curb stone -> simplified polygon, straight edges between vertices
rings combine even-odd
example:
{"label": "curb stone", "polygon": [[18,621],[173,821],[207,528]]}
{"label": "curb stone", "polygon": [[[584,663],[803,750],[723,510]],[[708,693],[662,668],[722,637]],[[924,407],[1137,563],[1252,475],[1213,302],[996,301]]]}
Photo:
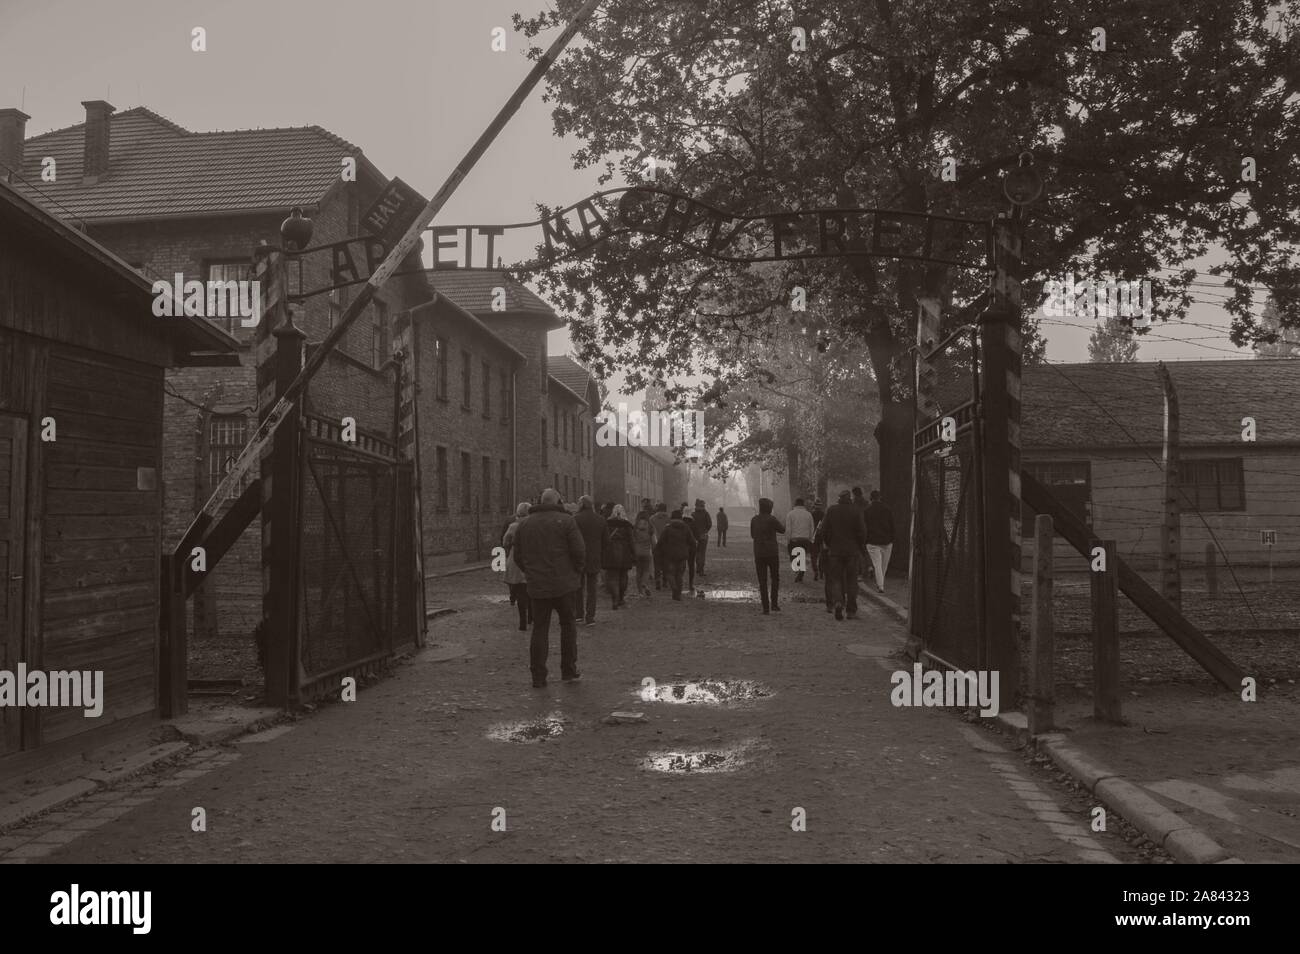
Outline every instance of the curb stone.
{"label": "curb stone", "polygon": [[[198,744],[218,744],[234,737],[263,729],[287,719],[287,713],[274,717],[261,716],[249,722],[223,724],[229,731],[205,735],[196,732],[188,735],[173,722],[163,724],[176,730],[185,741],[170,742],[156,745],[124,757],[109,767],[89,772],[79,777],[44,790],[0,810],[0,832],[22,825],[39,816],[102,790],[164,762],[191,751]],[[214,740],[217,734],[224,736],[219,740]]]}
{"label": "curb stone", "polygon": [[[1137,784],[1102,766],[1082,751],[1066,742],[1060,733],[1049,733],[1038,736],[1029,736],[1021,713],[1003,713],[996,718],[999,725],[1035,750],[1047,754],[1055,764],[1182,864],[1240,863],[1239,859],[1229,857],[1227,850],[1198,828],[1164,806]],[[1003,716],[1019,716],[1017,720]]]}

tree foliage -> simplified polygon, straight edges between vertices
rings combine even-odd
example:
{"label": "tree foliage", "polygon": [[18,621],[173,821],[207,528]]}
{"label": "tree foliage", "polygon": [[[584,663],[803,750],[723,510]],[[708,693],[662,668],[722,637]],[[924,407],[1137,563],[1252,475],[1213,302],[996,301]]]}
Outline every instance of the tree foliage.
{"label": "tree foliage", "polygon": [[[1300,236],[1298,10],[1255,0],[906,0],[609,0],[584,32],[584,41],[550,70],[547,80],[556,133],[578,138],[577,167],[602,167],[602,181],[641,182],[653,157],[658,183],[741,215],[826,206],[870,206],[986,219],[1007,207],[999,179],[1028,150],[1045,180],[1045,194],[1031,210],[1027,230],[1027,311],[1041,302],[1041,281],[1068,272],[1153,281],[1156,321],[1182,318],[1193,298],[1189,262],[1216,247],[1225,251],[1233,341],[1242,344],[1259,335],[1253,287],[1300,284],[1294,249]],[[967,302],[987,286],[987,275],[865,257],[783,263],[771,271],[722,262],[640,235],[613,238],[579,260],[556,263],[538,278],[544,294],[577,319],[571,333],[584,358],[603,371],[627,370],[630,389],[673,374],[700,372],[711,395],[758,382],[792,285],[801,284],[824,309],[823,339],[865,345],[885,416],[909,396],[906,350],[915,338],[916,301],[921,294]],[[898,500],[906,480],[906,419],[888,463],[882,439],[882,486]],[[528,37],[572,14],[578,0],[562,0],[558,10],[515,21]],[[1279,306],[1281,325],[1300,325],[1300,302]],[[1042,345],[1031,326],[1026,331],[1028,358]],[[791,49],[795,27],[806,33],[806,52]],[[955,182],[941,176],[945,156],[956,160]]]}

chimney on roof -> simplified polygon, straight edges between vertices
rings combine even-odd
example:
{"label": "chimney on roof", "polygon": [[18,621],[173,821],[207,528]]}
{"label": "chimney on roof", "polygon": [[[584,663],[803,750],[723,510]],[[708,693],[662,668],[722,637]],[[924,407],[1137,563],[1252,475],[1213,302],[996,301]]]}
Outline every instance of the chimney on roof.
{"label": "chimney on roof", "polygon": [[86,119],[84,133],[83,172],[83,185],[95,184],[101,175],[107,172],[108,166],[110,138],[110,118],[115,108],[104,100],[82,101],[86,111]]}
{"label": "chimney on roof", "polygon": [[25,135],[25,125],[30,116],[15,108],[0,109],[0,165],[0,175],[7,177],[10,170],[20,173],[23,162]]}

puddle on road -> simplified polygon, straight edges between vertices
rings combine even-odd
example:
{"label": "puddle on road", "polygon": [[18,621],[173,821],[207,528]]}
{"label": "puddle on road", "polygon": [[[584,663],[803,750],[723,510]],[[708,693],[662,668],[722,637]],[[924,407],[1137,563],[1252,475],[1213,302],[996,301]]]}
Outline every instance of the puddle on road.
{"label": "puddle on road", "polygon": [[566,722],[562,715],[555,712],[543,718],[498,724],[488,730],[487,737],[495,741],[522,743],[529,743],[541,741],[559,736],[564,730]]}
{"label": "puddle on road", "polygon": [[697,774],[724,773],[738,770],[749,762],[749,755],[755,744],[752,740],[728,747],[694,751],[675,751],[651,753],[641,762],[645,770],[674,774]]}
{"label": "puddle on road", "polygon": [[759,596],[757,589],[707,589],[703,590],[706,599],[725,601],[751,601],[758,602]]}
{"label": "puddle on road", "polygon": [[652,691],[647,685],[638,691],[639,698],[646,702],[661,702],[683,704],[723,705],[769,697],[772,690],[753,680],[700,680],[695,681],[657,685]]}

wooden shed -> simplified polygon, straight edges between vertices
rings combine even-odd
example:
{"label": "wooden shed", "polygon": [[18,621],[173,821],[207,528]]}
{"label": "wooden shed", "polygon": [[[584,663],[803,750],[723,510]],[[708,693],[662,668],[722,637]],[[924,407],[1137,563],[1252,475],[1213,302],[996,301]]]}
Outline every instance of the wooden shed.
{"label": "wooden shed", "polygon": [[64,221],[0,181],[0,678],[22,672],[103,672],[102,712],[89,718],[83,708],[7,704],[0,708],[0,767],[13,768],[37,750],[55,755],[99,743],[106,730],[138,728],[159,715],[165,648],[160,643],[159,606],[162,487],[164,369],[173,365],[234,363],[235,341],[203,317],[154,317],[152,282]]}

